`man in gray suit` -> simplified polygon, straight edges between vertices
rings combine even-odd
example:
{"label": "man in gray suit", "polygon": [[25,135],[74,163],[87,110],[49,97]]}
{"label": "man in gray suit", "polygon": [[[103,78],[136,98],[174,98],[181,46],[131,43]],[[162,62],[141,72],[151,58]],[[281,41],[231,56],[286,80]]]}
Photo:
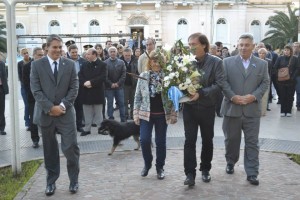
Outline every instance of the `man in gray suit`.
{"label": "man in gray suit", "polygon": [[46,56],[31,63],[31,67],[30,82],[31,90],[36,101],[34,112],[34,123],[40,127],[42,135],[44,153],[45,167],[47,171],[47,184],[45,192],[47,196],[54,194],[56,188],[55,186],[55,182],[58,178],[60,173],[60,162],[58,144],[56,137],[56,133],[61,134],[61,145],[62,151],[67,159],[67,168],[70,181],[69,191],[72,193],[76,193],[78,189],[79,159],[80,152],[77,142],[74,103],[77,96],[79,85],[74,62],[69,59],[61,57],[61,52],[63,43],[61,38],[57,35],[50,35],[46,40],[48,52]]}
{"label": "man in gray suit", "polygon": [[268,88],[269,83],[269,79],[267,62],[252,55],[252,51],[255,47],[252,34],[244,34],[239,37],[238,45],[239,55],[224,59],[225,81],[223,88],[223,92],[225,97],[222,103],[221,113],[224,115],[223,126],[223,130],[225,137],[225,145],[226,151],[225,155],[227,163],[226,170],[228,174],[234,174],[234,165],[239,159],[241,136],[243,130],[245,141],[244,166],[247,176],[247,180],[254,185],[259,185],[259,181],[257,177],[259,168],[259,161],[258,156],[259,152],[258,139],[260,123],[261,109],[261,101],[262,97]]}

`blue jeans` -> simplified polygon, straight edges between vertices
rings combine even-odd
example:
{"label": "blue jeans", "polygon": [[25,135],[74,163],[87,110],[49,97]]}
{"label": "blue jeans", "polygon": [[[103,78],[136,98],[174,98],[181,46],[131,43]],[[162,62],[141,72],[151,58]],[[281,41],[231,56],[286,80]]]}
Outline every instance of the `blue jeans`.
{"label": "blue jeans", "polygon": [[296,93],[297,99],[296,104],[297,108],[300,108],[300,76],[297,76],[296,79]]}
{"label": "blue jeans", "polygon": [[155,126],[155,133],[156,155],[156,169],[162,169],[165,164],[166,152],[166,138],[167,126],[166,121],[164,113],[163,115],[152,115],[150,116],[150,120],[149,122],[145,120],[140,119],[140,139],[142,151],[143,156],[145,165],[146,168],[150,169],[152,165],[152,160],[153,160],[151,144],[152,140],[152,134],[153,126]]}
{"label": "blue jeans", "polygon": [[107,114],[109,118],[110,119],[114,119],[113,112],[114,112],[113,103],[115,97],[116,102],[119,107],[120,116],[121,120],[121,122],[125,122],[126,120],[125,114],[124,97],[124,90],[123,88],[121,89],[109,90],[105,90],[105,94],[107,99]]}
{"label": "blue jeans", "polygon": [[25,126],[28,127],[30,126],[29,108],[28,100],[28,96],[27,92],[23,83],[21,83],[21,94],[24,104],[24,116]]}

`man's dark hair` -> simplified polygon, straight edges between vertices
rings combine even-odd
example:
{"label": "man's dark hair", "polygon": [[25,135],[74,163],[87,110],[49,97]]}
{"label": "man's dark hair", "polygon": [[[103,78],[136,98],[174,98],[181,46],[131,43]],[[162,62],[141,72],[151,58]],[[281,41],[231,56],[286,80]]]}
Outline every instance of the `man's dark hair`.
{"label": "man's dark hair", "polygon": [[98,55],[97,52],[95,48],[90,48],[89,50],[91,51],[92,55],[96,55],[97,56]]}
{"label": "man's dark hair", "polygon": [[106,44],[107,46],[108,42],[113,42],[111,40],[107,40],[105,44]]}
{"label": "man's dark hair", "polygon": [[53,34],[49,35],[46,39],[46,43],[48,48],[49,47],[52,41],[56,40],[62,42],[63,42],[62,38],[59,36],[55,34]]}
{"label": "man's dark hair", "polygon": [[33,55],[34,55],[38,52],[36,51],[42,50],[44,50],[40,47],[35,47],[33,50]]}
{"label": "man's dark hair", "polygon": [[193,38],[197,38],[199,42],[203,45],[205,45],[204,51],[206,52],[204,53],[208,53],[209,51],[210,45],[207,37],[203,34],[199,32],[197,33],[195,33],[189,36],[188,40],[192,39]]}
{"label": "man's dark hair", "polygon": [[272,47],[271,44],[265,44],[265,46],[268,51],[272,51]]}
{"label": "man's dark hair", "polygon": [[73,44],[69,46],[68,49],[69,53],[72,49],[78,49],[77,45],[75,44]]}
{"label": "man's dark hair", "polygon": [[48,44],[44,43],[42,45],[42,49],[45,50],[45,49],[47,45]]}
{"label": "man's dark hair", "polygon": [[216,44],[218,48],[219,47],[222,45],[223,45],[223,43],[219,41],[215,42],[215,46]]}

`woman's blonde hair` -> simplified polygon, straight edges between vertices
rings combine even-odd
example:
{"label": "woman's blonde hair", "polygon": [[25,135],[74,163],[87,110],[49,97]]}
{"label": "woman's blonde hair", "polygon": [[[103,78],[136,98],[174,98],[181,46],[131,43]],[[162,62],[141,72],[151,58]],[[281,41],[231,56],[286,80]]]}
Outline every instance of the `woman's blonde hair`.
{"label": "woman's blonde hair", "polygon": [[163,68],[166,62],[165,59],[164,55],[158,50],[153,50],[155,51],[150,52],[150,55],[149,53],[147,63],[146,70],[151,70],[152,66],[151,65],[151,60],[153,60],[158,61],[161,67],[162,68]]}

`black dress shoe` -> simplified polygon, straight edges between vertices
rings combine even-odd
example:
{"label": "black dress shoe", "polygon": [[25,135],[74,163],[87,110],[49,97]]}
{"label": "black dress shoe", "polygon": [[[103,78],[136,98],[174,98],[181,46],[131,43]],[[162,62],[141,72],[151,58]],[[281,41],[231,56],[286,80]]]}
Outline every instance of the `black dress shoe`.
{"label": "black dress shoe", "polygon": [[209,171],[202,171],[202,178],[203,182],[207,182],[206,183],[210,182],[211,178]]}
{"label": "black dress shoe", "polygon": [[234,165],[232,164],[227,164],[226,169],[226,173],[229,174],[233,174],[234,172]]}
{"label": "black dress shoe", "polygon": [[85,136],[91,134],[91,132],[89,131],[85,131],[81,133],[80,136]]}
{"label": "black dress shoe", "polygon": [[223,115],[219,113],[217,113],[217,116],[221,118],[223,118]]}
{"label": "black dress shoe", "polygon": [[95,124],[90,125],[93,127],[97,127],[97,125]]}
{"label": "black dress shoe", "polygon": [[0,135],[6,135],[6,132],[4,131],[0,131]]}
{"label": "black dress shoe", "polygon": [[39,147],[39,143],[36,141],[34,142],[33,143],[32,147],[34,148],[38,148]]}
{"label": "black dress shoe", "polygon": [[70,183],[69,189],[70,193],[74,193],[73,194],[77,192],[79,187],[79,184],[77,183]]}
{"label": "black dress shoe", "polygon": [[195,176],[193,174],[189,173],[189,175],[188,173],[184,182],[184,185],[193,186],[195,185]]}
{"label": "black dress shoe", "polygon": [[165,177],[164,169],[157,169],[157,178],[160,180],[164,179]]}
{"label": "black dress shoe", "polygon": [[143,177],[146,177],[147,176],[149,171],[151,167],[150,168],[144,167],[141,173],[142,178]]}
{"label": "black dress shoe", "polygon": [[78,127],[77,130],[77,132],[84,132],[83,128],[82,127]]}
{"label": "black dress shoe", "polygon": [[253,175],[251,176],[247,176],[247,180],[251,183],[249,184],[255,185],[259,185],[259,179],[258,181],[257,176]]}
{"label": "black dress shoe", "polygon": [[46,195],[49,196],[53,195],[55,193],[55,189],[56,189],[55,183],[47,185],[45,192]]}

